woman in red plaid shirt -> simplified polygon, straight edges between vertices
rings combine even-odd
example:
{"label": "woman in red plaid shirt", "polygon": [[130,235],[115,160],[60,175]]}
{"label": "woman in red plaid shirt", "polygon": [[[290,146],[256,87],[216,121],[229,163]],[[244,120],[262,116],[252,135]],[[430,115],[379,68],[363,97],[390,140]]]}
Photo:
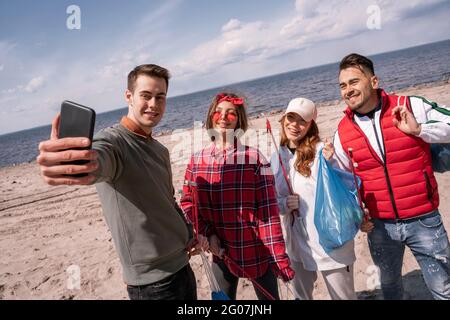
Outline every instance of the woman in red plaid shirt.
{"label": "woman in red plaid shirt", "polygon": [[[269,164],[258,150],[239,143],[239,138],[249,126],[243,99],[232,93],[221,93],[214,97],[207,114],[206,124],[212,143],[192,156],[186,170],[181,205],[187,216],[198,225],[198,233],[208,237],[213,255],[213,271],[222,289],[231,299],[235,299],[238,282],[240,277],[250,278],[254,284],[255,292],[259,299],[279,298],[276,276],[288,281],[293,278],[294,272],[290,267],[290,262],[286,252],[280,221],[273,176]],[[196,197],[198,217],[193,209],[193,197]],[[193,192],[192,182],[197,186]]]}

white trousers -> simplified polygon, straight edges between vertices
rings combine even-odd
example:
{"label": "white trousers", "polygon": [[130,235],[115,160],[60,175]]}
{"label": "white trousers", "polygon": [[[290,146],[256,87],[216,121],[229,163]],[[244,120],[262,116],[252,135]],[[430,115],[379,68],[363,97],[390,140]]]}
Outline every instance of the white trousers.
{"label": "white trousers", "polygon": [[[347,267],[332,270],[320,271],[321,272],[328,290],[331,300],[355,300],[357,299],[354,287],[353,264]],[[296,274],[292,282],[294,288],[294,292],[297,298],[301,300],[313,300],[313,294],[314,284],[317,279],[317,271],[304,270],[303,263],[291,260],[291,266],[294,270]]]}

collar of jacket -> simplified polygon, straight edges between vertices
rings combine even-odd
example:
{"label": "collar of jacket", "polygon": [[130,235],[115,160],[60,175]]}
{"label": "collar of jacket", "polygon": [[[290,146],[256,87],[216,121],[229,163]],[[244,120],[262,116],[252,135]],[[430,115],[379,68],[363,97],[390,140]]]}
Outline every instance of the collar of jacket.
{"label": "collar of jacket", "polygon": [[123,116],[120,122],[121,125],[134,134],[147,139],[151,139],[151,133],[149,134],[146,133],[143,129],[139,127],[140,126],[133,121],[133,120],[126,116]]}

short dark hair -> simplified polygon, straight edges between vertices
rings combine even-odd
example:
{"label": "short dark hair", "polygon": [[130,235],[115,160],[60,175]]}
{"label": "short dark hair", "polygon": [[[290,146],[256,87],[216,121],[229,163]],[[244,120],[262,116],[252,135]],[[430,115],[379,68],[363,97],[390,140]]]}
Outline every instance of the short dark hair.
{"label": "short dark hair", "polygon": [[375,75],[373,62],[368,58],[364,56],[354,53],[353,53],[344,57],[341,61],[339,67],[339,71],[352,67],[357,68],[364,72],[368,72],[372,75]]}
{"label": "short dark hair", "polygon": [[170,74],[168,70],[160,66],[153,64],[144,64],[135,67],[128,75],[127,89],[133,92],[134,90],[136,81],[139,75],[146,75],[151,77],[155,77],[164,79],[166,83],[166,88],[168,89]]}

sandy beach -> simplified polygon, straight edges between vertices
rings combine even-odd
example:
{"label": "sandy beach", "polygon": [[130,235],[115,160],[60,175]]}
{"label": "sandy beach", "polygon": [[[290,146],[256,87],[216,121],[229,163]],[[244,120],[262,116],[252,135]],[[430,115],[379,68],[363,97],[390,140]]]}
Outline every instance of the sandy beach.
{"label": "sandy beach", "polygon": [[[111,239],[111,235],[105,222],[95,187],[72,187],[66,186],[52,187],[45,184],[39,174],[39,169],[35,162],[0,169],[0,299],[129,299],[122,278],[121,267]],[[356,238],[355,288],[360,299],[380,299],[380,291],[374,288],[372,260],[369,253],[365,234],[359,233]],[[431,299],[424,283],[419,268],[411,253],[407,248],[404,260],[403,275],[406,291],[411,299]],[[323,139],[332,137],[339,121],[342,117],[343,106],[336,101],[319,105],[318,125]],[[441,82],[430,85],[424,85],[399,91],[398,94],[409,94],[420,95],[444,105],[450,106],[450,83]],[[188,152],[179,157],[177,141],[173,141],[173,135],[164,135],[156,138],[170,150],[172,155],[173,182],[176,191],[181,189]],[[441,199],[440,209],[446,229],[450,229],[450,201],[449,197],[450,181],[450,173],[441,174],[436,173]],[[197,256],[190,260],[196,275],[199,299],[210,299],[209,285],[202,269],[201,259]],[[241,280],[238,291],[238,299],[256,299],[251,283],[246,280]],[[324,283],[319,275],[314,294],[314,299],[329,299]],[[262,117],[251,120],[250,127],[264,135],[265,121]],[[80,286],[73,287],[73,268],[80,270]],[[268,116],[273,127],[278,128],[279,112]],[[281,296],[285,299],[293,298],[283,284]]]}

